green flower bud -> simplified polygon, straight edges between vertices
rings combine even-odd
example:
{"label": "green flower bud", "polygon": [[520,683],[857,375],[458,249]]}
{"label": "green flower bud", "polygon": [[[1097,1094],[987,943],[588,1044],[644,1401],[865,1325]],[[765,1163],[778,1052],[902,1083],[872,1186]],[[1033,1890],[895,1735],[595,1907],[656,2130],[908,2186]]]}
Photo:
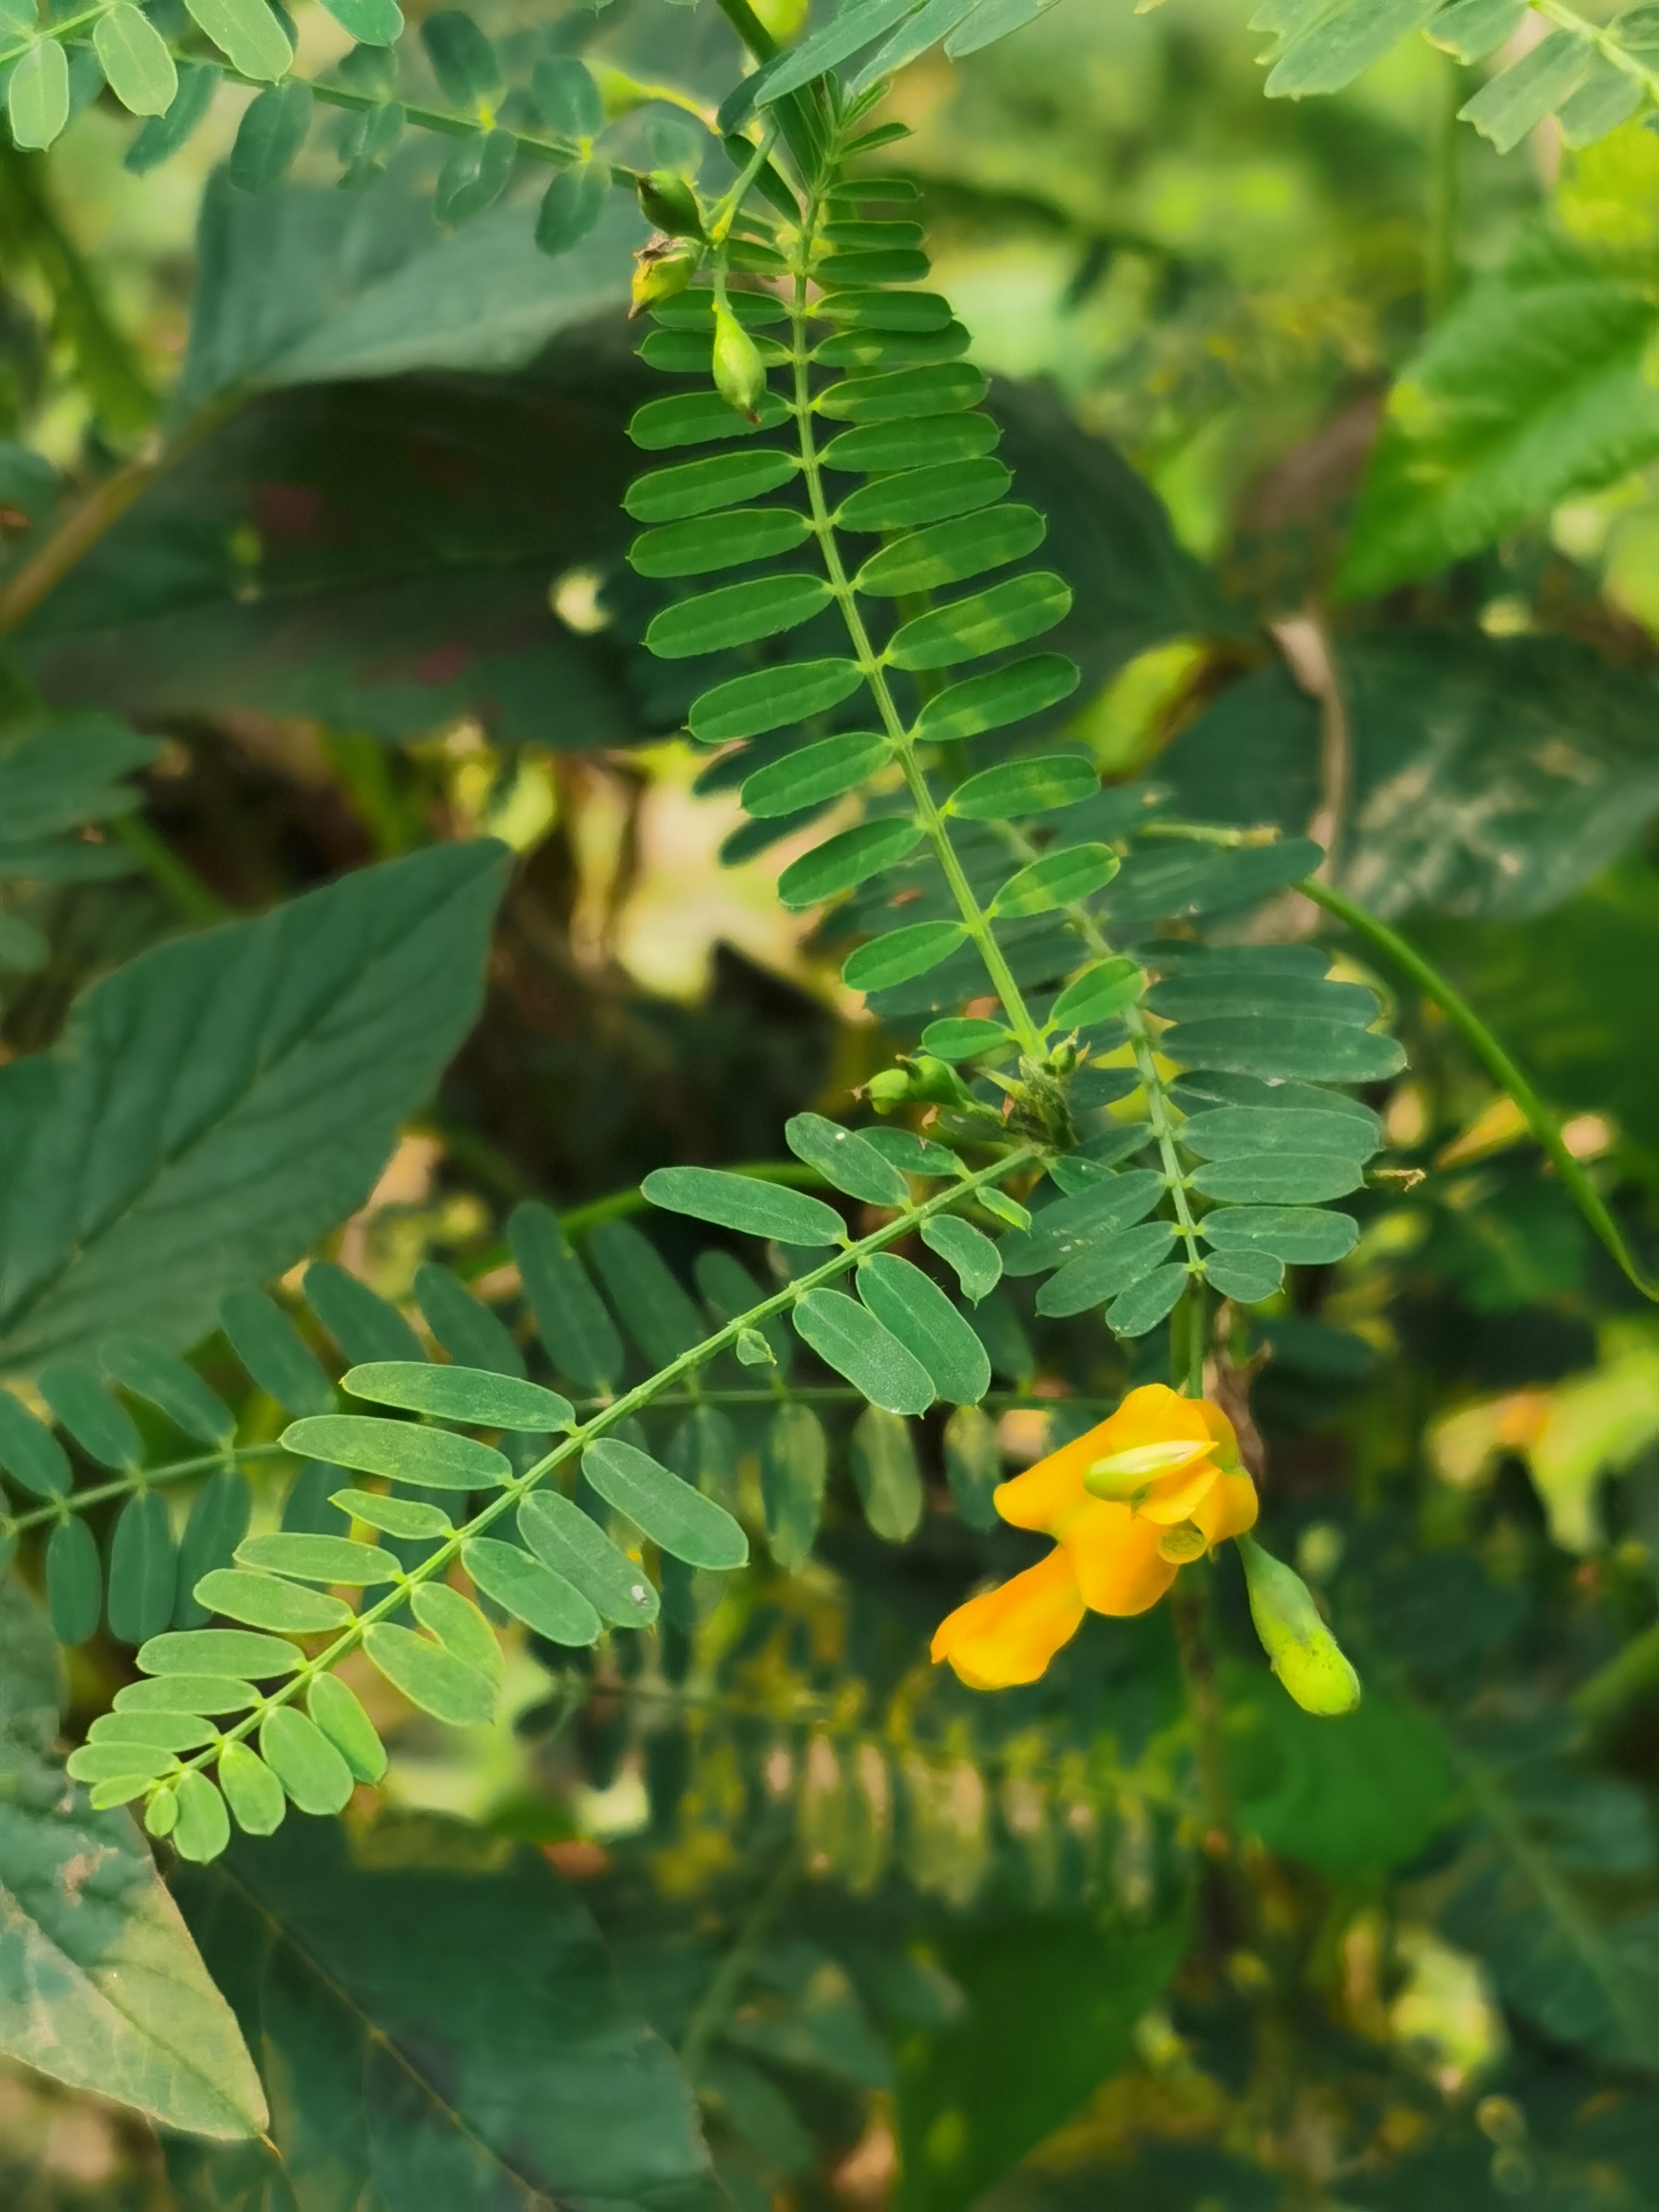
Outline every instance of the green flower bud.
{"label": "green flower bud", "polygon": [[889,1112],[909,1100],[913,1093],[909,1074],[902,1068],[890,1068],[881,1071],[872,1077],[866,1086],[866,1096],[878,1112]]}
{"label": "green flower bud", "polygon": [[1237,1539],[1245,1571],[1251,1614],[1264,1650],[1286,1691],[1304,1711],[1331,1717],[1352,1711],[1361,1699],[1359,1678],[1320,1614],[1310,1591],[1298,1576],[1245,1535]]}
{"label": "green flower bud", "polygon": [[656,170],[637,179],[637,196],[642,212],[656,228],[668,235],[702,240],[706,235],[701,208],[696,193],[685,179],[672,170]]}
{"label": "green flower bud", "polygon": [[759,421],[761,404],[768,391],[766,369],[754,341],[727,307],[716,301],[713,368],[715,386],[727,403],[752,423]]}
{"label": "green flower bud", "polygon": [[633,281],[630,319],[661,301],[685,290],[702,264],[704,252],[701,244],[669,239],[659,232],[636,253],[636,267]]}

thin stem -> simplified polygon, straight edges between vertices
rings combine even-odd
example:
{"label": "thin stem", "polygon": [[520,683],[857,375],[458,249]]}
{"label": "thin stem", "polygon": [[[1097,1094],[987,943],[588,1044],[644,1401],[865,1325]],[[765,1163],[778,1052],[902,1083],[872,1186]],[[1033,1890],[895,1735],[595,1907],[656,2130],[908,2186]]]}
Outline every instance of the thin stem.
{"label": "thin stem", "polygon": [[58,1499],[15,1516],[0,1516],[0,1540],[9,1540],[35,1527],[61,1522],[71,1513],[83,1511],[112,1498],[252,1461],[285,1455],[281,1444],[275,1442],[220,1450],[155,1467],[131,1470],[107,1482],[72,1491]]}
{"label": "thin stem", "polygon": [[1309,878],[1297,887],[1310,900],[1334,915],[1404,971],[1443,1012],[1521,1110],[1533,1133],[1595,1233],[1632,1285],[1649,1300],[1659,1303],[1659,1284],[1644,1273],[1631,1253],[1607,1205],[1564,1141],[1556,1121],[1522,1073],[1466,1000],[1432,963],[1384,922],[1332,887]]}
{"label": "thin stem", "polygon": [[130,815],[116,817],[107,823],[108,834],[132,851],[146,872],[171,901],[185,921],[201,925],[211,925],[227,919],[234,910],[215,893],[142,817]]}
{"label": "thin stem", "polygon": [[793,407],[813,530],[819,541],[831,591],[841,610],[857,665],[876,703],[883,727],[903,775],[920,825],[928,840],[969,936],[976,947],[1025,1057],[1036,1064],[1044,1058],[1042,1037],[951,843],[944,816],[934,801],[916,756],[912,733],[894,699],[882,658],[871,641],[853,581],[848,577],[826,497],[814,434],[807,321],[810,258],[822,208],[822,194],[814,191],[801,231],[791,313]]}
{"label": "thin stem", "polygon": [[807,1292],[826,1284],[963,1199],[1018,1173],[1039,1157],[1032,1147],[1023,1147],[901,1213],[867,1237],[848,1245],[829,1261],[750,1310],[605,1407],[520,1476],[509,1480],[483,1509],[407,1574],[399,1577],[385,1596],[356,1617],[322,1652],[311,1658],[216,1742],[183,1765],[183,1771],[198,1771],[217,1757],[224,1741],[246,1739],[273,1707],[289,1703],[319,1674],[329,1672],[360,1645],[368,1629],[404,1605],[418,1585],[443,1577],[467,1545],[516,1508],[528,1492],[602,1436],[652,1405],[658,1398],[735,1345],[742,1332],[790,1309]]}

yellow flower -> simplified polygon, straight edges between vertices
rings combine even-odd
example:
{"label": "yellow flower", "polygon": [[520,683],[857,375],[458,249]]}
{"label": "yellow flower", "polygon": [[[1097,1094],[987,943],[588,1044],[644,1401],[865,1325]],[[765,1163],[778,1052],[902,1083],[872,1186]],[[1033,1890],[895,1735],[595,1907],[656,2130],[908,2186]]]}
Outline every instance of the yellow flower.
{"label": "yellow flower", "polygon": [[1240,1468],[1234,1431],[1223,1413],[1206,1401],[1183,1398],[1162,1384],[1133,1390],[1107,1420],[997,1489],[996,1510],[1012,1525],[1054,1535],[1055,1549],[1037,1565],[957,1607],[939,1627],[931,1650],[935,1662],[946,1659],[970,1688],[990,1689],[1034,1681],[1079,1627],[1085,1610],[1123,1617],[1148,1610],[1168,1591],[1182,1565],[1254,1525],[1258,1510],[1254,1485]]}

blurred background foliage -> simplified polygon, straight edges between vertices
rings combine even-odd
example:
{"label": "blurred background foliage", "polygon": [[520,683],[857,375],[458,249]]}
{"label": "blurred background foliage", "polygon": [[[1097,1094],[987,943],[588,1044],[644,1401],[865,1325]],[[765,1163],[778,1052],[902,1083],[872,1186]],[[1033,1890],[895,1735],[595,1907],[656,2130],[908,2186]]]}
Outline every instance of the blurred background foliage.
{"label": "blurred background foliage", "polygon": [[[350,1816],[356,1883],[409,1864],[471,1866],[484,1936],[507,1952],[534,1898],[514,1843],[549,1861],[607,1937],[623,2002],[680,2052],[726,2187],[739,2207],[1375,2212],[1524,2203],[1559,2212],[1633,2212],[1658,2204],[1659,1328],[1591,1239],[1506,1105],[1438,1017],[1395,990],[1411,1073],[1383,1096],[1392,1170],[1364,1199],[1360,1249],[1236,1331],[1228,1370],[1261,1434],[1267,1537],[1326,1597],[1369,1687],[1352,1721],[1310,1721],[1259,1670],[1231,1565],[1212,1621],[1237,1856],[1199,1804],[1169,1613],[1089,1626],[1040,1686],[986,1700],[927,1669],[925,1639],[949,1603],[1030,1551],[986,1510],[988,1484],[1163,1369],[1159,1337],[1124,1352],[1093,1321],[1039,1322],[1015,1283],[990,1306],[995,1421],[895,1436],[827,1402],[829,1498],[815,1559],[716,1605],[689,1582],[656,1638],[613,1637],[592,1668],[520,1650],[501,1731],[456,1738],[359,1682],[395,1745],[392,1774]],[[60,714],[123,716],[148,738],[69,810],[74,862],[0,861],[0,996],[10,1053],[49,1043],[76,992],[153,939],[434,842],[500,836],[518,857],[492,951],[485,1017],[334,1253],[394,1303],[435,1260],[514,1311],[505,1214],[522,1197],[588,1208],[664,1161],[774,1158],[788,1113],[842,1109],[886,1050],[810,928],[771,895],[790,842],[763,847],[674,735],[687,699],[636,645],[647,606],[620,564],[626,417],[644,386],[620,313],[640,222],[622,198],[572,255],[538,257],[520,191],[459,234],[434,228],[422,146],[349,194],[322,133],[283,185],[252,197],[225,177],[241,94],[228,88],[179,156],[132,174],[132,119],[100,101],[46,157],[0,152],[0,599],[18,675]],[[1066,635],[1089,685],[1071,723],[1110,778],[1153,777],[1203,819],[1308,826],[1334,735],[1346,758],[1338,878],[1444,963],[1537,1078],[1638,1249],[1651,1249],[1659,1148],[1659,884],[1654,866],[1659,485],[1638,441],[1358,598],[1334,583],[1389,380],[1542,231],[1659,274],[1659,139],[1637,124],[1579,155],[1547,124],[1507,158],[1453,121],[1475,75],[1413,40],[1337,100],[1267,104],[1240,0],[1073,1],[975,62],[912,68],[896,94],[941,281],[1004,386],[995,402],[1080,604]],[[370,2202],[152,2137],[116,2111],[15,2069],[0,2076],[0,2198],[20,2211]],[[714,12],[618,0],[601,14],[555,11],[556,40],[705,97],[730,79],[732,44]],[[675,1447],[752,1502],[769,1407],[736,1402],[684,1430]],[[50,591],[31,564],[58,513],[90,494],[109,524]],[[123,1660],[96,1641],[75,1656],[69,1725],[103,1705]],[[550,11],[510,2],[484,14],[506,52],[532,52]],[[684,120],[656,102],[628,125],[654,160],[684,157]],[[301,55],[325,67],[345,35],[302,9]],[[322,2114],[360,2094],[350,2069],[303,2085]],[[266,2033],[299,2079],[307,2050],[279,2020]]]}

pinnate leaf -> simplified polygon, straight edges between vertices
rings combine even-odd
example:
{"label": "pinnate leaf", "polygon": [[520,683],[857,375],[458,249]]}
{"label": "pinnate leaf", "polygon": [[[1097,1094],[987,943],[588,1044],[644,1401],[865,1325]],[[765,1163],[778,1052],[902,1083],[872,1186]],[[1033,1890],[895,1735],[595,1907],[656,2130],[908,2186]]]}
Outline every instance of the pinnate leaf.
{"label": "pinnate leaf", "polygon": [[574,1427],[574,1410],[567,1398],[542,1386],[513,1376],[460,1366],[395,1362],[368,1364],[350,1369],[342,1379],[343,1387],[355,1396],[449,1420],[497,1429],[538,1434]]}
{"label": "pinnate leaf", "polygon": [[755,1178],[709,1169],[689,1167],[654,1170],[641,1184],[644,1194],[654,1206],[748,1234],[804,1246],[834,1244],[845,1237],[845,1224],[834,1208],[805,1194]]}

